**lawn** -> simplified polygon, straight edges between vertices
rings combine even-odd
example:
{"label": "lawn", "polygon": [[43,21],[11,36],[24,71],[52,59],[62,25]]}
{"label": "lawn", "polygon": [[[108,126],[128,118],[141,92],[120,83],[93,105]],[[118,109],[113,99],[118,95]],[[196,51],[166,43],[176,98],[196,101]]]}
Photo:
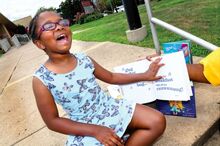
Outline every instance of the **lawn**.
{"label": "lawn", "polygon": [[[220,46],[220,34],[219,36],[220,28],[219,26],[220,22],[220,0],[162,0],[160,1],[154,1],[151,3],[154,16],[155,17],[182,29],[218,46]],[[143,47],[148,47],[152,48],[154,47],[146,11],[145,5],[140,5],[138,8],[141,19],[142,25],[146,25],[147,29],[148,36],[141,42],[133,43],[128,42],[125,31],[128,30],[128,25],[125,12],[123,12],[110,15],[98,20],[84,24],[80,25],[79,24],[71,26],[72,31],[80,31],[73,35],[73,39],[87,41],[96,41],[100,42],[107,41],[115,42],[119,43],[135,45]],[[172,41],[182,40],[183,38],[160,27],[157,27],[157,30],[160,43]],[[208,50],[196,44],[192,43],[192,51],[193,55],[200,56],[206,56],[209,52]]]}
{"label": "lawn", "polygon": [[0,58],[4,52],[4,51],[0,49]]}

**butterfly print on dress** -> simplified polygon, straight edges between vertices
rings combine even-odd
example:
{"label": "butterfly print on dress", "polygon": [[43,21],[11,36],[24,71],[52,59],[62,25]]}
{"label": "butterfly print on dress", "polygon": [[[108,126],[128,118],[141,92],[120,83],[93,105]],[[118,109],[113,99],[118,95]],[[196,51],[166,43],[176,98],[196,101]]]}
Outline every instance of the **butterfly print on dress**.
{"label": "butterfly print on dress", "polygon": [[94,76],[88,80],[89,83],[93,83],[91,82],[95,81],[95,77]]}
{"label": "butterfly print on dress", "polygon": [[100,87],[97,86],[93,88],[88,90],[90,94],[91,92],[92,96],[92,99],[90,100],[94,101],[99,93],[100,93],[101,90]]}
{"label": "butterfly print on dress", "polygon": [[107,108],[106,108],[102,111],[103,112],[95,117],[99,119],[99,120],[103,120],[105,117],[109,117],[110,115],[110,113],[109,113]]}
{"label": "butterfly print on dress", "polygon": [[48,83],[48,89],[50,90],[56,87],[56,86],[50,83]]}
{"label": "butterfly print on dress", "polygon": [[44,79],[43,80],[51,81],[55,81],[54,80],[50,75],[51,75],[51,72],[47,71],[45,71],[43,75],[40,76]]}
{"label": "butterfly print on dress", "polygon": [[73,87],[73,85],[69,85],[68,87],[68,85],[65,81],[64,83],[63,90],[66,91],[70,92]]}
{"label": "butterfly print on dress", "polygon": [[83,80],[77,80],[77,84],[80,85],[79,91],[81,94],[82,91],[87,89],[88,87],[89,86],[85,85],[86,81],[86,79],[81,79]]}
{"label": "butterfly print on dress", "polygon": [[93,68],[93,64],[89,62],[90,63],[86,63],[84,68],[87,69],[88,68],[92,69]]}
{"label": "butterfly print on dress", "polygon": [[77,142],[77,144],[70,145],[73,146],[84,146],[83,142],[82,141],[84,137],[82,136],[75,136],[73,142],[73,143]]}
{"label": "butterfly print on dress", "polygon": [[79,95],[81,94],[76,94],[78,95],[75,95],[71,98],[73,99],[77,99],[77,103],[81,103],[82,99],[83,98]]}
{"label": "butterfly print on dress", "polygon": [[111,117],[116,116],[119,114],[119,106],[112,105],[111,108],[112,106],[112,112],[114,109],[114,111],[111,116]]}
{"label": "butterfly print on dress", "polygon": [[59,98],[56,99],[60,102],[59,103],[63,104],[62,105],[66,103],[70,103],[71,101],[67,98],[66,98],[63,96],[62,96]]}
{"label": "butterfly print on dress", "polygon": [[62,96],[63,92],[61,91],[56,90],[55,92],[55,96],[60,97]]}
{"label": "butterfly print on dress", "polygon": [[90,108],[88,108],[90,105],[89,100],[86,100],[86,103],[81,107],[79,108],[83,110],[82,112],[86,113],[87,111],[88,113],[88,109]]}
{"label": "butterfly print on dress", "polygon": [[44,69],[45,70],[43,66],[41,66],[38,70],[37,72],[42,73],[44,73]]}
{"label": "butterfly print on dress", "polygon": [[71,80],[72,78],[75,74],[75,72],[72,73],[65,76],[66,77]]}
{"label": "butterfly print on dress", "polygon": [[129,107],[127,104],[126,108],[128,109],[128,113],[131,114],[132,112],[132,108],[129,104]]}
{"label": "butterfly print on dress", "polygon": [[67,98],[65,98],[62,91],[60,91],[56,90],[55,93],[56,98],[57,96],[57,101],[62,104],[66,103],[70,103],[71,101]]}

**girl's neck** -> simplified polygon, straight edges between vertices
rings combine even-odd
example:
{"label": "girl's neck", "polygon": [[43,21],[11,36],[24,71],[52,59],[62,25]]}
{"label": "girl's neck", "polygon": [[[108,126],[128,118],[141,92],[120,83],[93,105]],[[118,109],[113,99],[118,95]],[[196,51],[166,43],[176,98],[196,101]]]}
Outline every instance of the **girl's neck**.
{"label": "girl's neck", "polygon": [[50,70],[56,73],[65,73],[69,72],[75,68],[77,64],[76,58],[71,54],[64,54],[66,55],[62,55],[52,56],[54,57],[49,56],[49,59],[46,61],[45,66]]}
{"label": "girl's neck", "polygon": [[68,53],[69,54],[61,54],[49,55],[49,59],[48,59],[47,63],[57,65],[61,64],[65,64],[71,61],[72,57],[73,57],[72,54]]}

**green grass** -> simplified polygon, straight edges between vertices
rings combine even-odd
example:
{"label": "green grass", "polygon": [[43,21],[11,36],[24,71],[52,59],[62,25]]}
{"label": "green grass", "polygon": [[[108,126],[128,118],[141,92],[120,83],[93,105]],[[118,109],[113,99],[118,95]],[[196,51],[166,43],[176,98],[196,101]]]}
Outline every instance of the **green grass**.
{"label": "green grass", "polygon": [[[220,0],[162,0],[158,2],[153,0],[152,4],[152,8],[154,16],[155,17],[182,29],[218,46],[220,46],[220,26],[219,28],[220,20]],[[108,41],[134,45],[153,48],[154,47],[153,43],[146,11],[145,5],[138,6],[140,17],[141,17],[142,25],[147,25],[147,31],[148,35],[142,42],[132,43],[128,42],[125,31],[128,30],[128,25],[125,13],[112,14],[101,19],[95,21],[80,25],[74,25],[71,27],[72,31],[82,31],[73,35],[73,39],[87,41],[97,41],[99,42]],[[172,41],[182,40],[184,38],[164,29],[161,27],[157,27],[157,30],[160,43]],[[200,56],[206,56],[209,52],[208,50],[196,44],[192,43],[192,51],[193,55]]]}
{"label": "green grass", "polygon": [[0,58],[4,53],[4,51],[0,49]]}

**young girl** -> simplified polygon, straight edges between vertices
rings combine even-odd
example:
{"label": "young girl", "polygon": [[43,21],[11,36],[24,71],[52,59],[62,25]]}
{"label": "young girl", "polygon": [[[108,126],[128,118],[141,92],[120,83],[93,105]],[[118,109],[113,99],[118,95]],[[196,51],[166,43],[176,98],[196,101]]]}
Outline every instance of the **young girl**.
{"label": "young girl", "polygon": [[[43,12],[39,12],[31,21],[29,29],[32,40],[37,47],[45,51],[49,58],[35,73],[33,79],[33,89],[39,111],[48,128],[54,131],[70,135],[69,136],[66,145],[77,146],[98,146],[102,145],[107,146],[120,146],[124,145],[129,146],[142,146],[151,145],[157,138],[161,136],[165,129],[165,117],[159,112],[146,106],[138,104],[125,100],[117,100],[110,97],[104,92],[96,82],[96,78],[111,84],[123,84],[146,80],[156,80],[161,78],[160,76],[156,76],[158,70],[162,65],[159,58],[151,64],[149,70],[144,73],[136,74],[127,74],[113,73],[108,71],[102,67],[92,59],[84,54],[71,54],[69,51],[71,47],[72,39],[72,34],[69,25],[69,21],[62,18],[56,13],[51,11],[45,11]],[[61,105],[68,115],[69,119],[59,116],[55,102]],[[125,133],[131,134],[125,143],[121,138]]]}

